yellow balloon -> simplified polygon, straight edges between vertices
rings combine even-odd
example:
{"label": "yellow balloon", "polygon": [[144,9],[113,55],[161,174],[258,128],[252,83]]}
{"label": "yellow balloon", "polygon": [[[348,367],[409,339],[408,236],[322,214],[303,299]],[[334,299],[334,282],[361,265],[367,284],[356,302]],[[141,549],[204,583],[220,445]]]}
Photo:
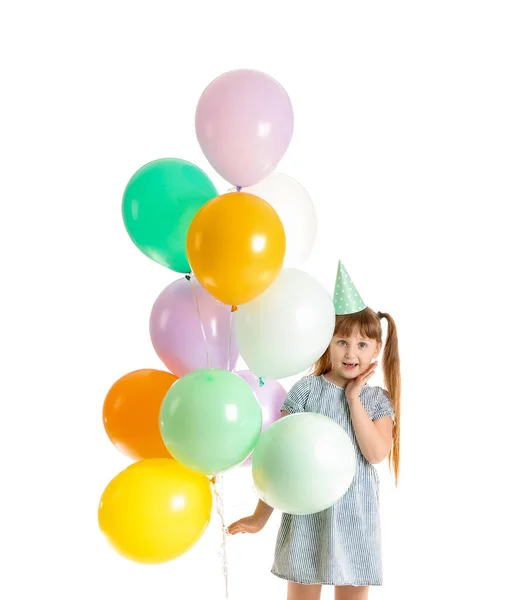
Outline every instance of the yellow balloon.
{"label": "yellow balloon", "polygon": [[187,239],[187,254],[193,273],[201,284],[216,298],[225,304],[236,305],[247,303],[263,292],[275,279],[281,270],[286,250],[286,239],[283,225],[276,211],[267,202],[255,195],[243,192],[230,192],[217,197],[207,203],[198,211],[190,226]]}
{"label": "yellow balloon", "polygon": [[209,479],[203,475],[190,471],[173,459],[147,459],[133,464],[118,474],[109,484],[102,495],[98,511],[98,519],[100,528],[116,551],[130,560],[141,563],[156,564],[175,559],[190,549],[203,534],[210,520],[212,507],[212,493]]}

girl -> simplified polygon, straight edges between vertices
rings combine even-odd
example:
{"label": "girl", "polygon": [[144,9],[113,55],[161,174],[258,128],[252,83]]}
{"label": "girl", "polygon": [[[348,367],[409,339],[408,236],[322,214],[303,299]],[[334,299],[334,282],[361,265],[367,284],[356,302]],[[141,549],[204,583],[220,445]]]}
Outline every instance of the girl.
{"label": "girl", "polygon": [[[304,377],[291,388],[281,409],[282,415],[305,411],[324,414],[338,423],[346,430],[354,445],[357,459],[356,474],[350,487],[342,499],[328,509],[319,513],[299,516],[283,514],[276,545],[272,574],[288,581],[288,600],[319,600],[322,585],[334,585],[336,600],[363,600],[368,598],[368,585],[382,585],[378,474],[373,466],[389,456],[389,465],[393,467],[397,485],[399,470],[400,399],[400,364],[395,323],[389,314],[375,312],[364,305],[343,266],[340,262],[334,300],[337,314],[334,335],[328,348],[316,364],[312,375]],[[260,500],[254,514],[233,523],[228,529],[229,534],[256,533],[264,527],[273,509]],[[387,390],[366,385],[378,366],[376,360],[382,347],[381,318],[387,319],[388,331],[383,356],[384,379]]]}

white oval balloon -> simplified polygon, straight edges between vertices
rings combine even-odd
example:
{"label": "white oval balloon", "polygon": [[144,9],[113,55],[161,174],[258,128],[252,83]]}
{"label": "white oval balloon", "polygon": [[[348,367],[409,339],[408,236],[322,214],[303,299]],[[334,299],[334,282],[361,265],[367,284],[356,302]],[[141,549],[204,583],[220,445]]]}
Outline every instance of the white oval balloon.
{"label": "white oval balloon", "polygon": [[258,184],[245,188],[244,191],[258,196],[270,204],[276,211],[282,222],[286,237],[286,250],[284,262],[284,267],[296,267],[304,264],[310,255],[316,239],[317,231],[317,219],[314,205],[307,191],[295,180],[281,173],[273,173]]}
{"label": "white oval balloon", "polygon": [[[252,473],[256,490],[259,496],[266,504],[285,513],[299,515],[315,513],[327,509],[340,499],[350,487],[356,471],[356,459],[354,447],[346,431],[330,418],[318,413],[305,412],[292,414],[277,421],[262,434],[254,451]],[[284,459],[280,456],[284,447]]]}
{"label": "white oval balloon", "polygon": [[252,301],[238,307],[235,324],[238,348],[249,369],[258,376],[270,379],[279,379],[298,374],[309,367],[319,359],[330,343],[335,328],[335,312],[332,297],[328,292],[317,280],[307,273],[299,269],[289,268],[283,269],[272,285]]}

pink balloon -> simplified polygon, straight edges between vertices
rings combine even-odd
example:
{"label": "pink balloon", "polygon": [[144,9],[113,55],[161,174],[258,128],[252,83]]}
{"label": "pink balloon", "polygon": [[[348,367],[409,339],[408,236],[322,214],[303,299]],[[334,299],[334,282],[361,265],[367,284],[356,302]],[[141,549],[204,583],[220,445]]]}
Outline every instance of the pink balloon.
{"label": "pink balloon", "polygon": [[210,83],[204,91],[198,103],[195,121],[197,138],[205,156],[215,170],[228,182],[241,187],[251,186],[262,180],[274,170],[288,148],[293,132],[294,117],[291,102],[284,88],[274,79],[266,74],[255,70],[241,69],[228,72],[220,76]]}
{"label": "pink balloon", "polygon": [[[149,327],[152,344],[158,356],[171,372],[180,377],[194,370],[209,367],[202,329],[202,322],[212,368],[234,370],[239,354],[236,343],[234,322],[236,317],[231,311],[231,307],[220,303],[193,278],[189,282],[185,277],[173,282],[161,292],[154,304],[150,316]],[[194,294],[195,288],[199,309],[199,317]],[[230,366],[228,360],[229,354],[229,336],[230,338]]]}
{"label": "pink balloon", "polygon": [[[280,409],[283,404],[287,394],[285,389],[277,380],[269,380],[265,381],[263,386],[259,386],[259,379],[249,370],[235,372],[236,374],[244,379],[252,388],[262,409],[262,429],[261,433],[276,421],[281,415]],[[251,455],[241,464],[244,465],[251,465]]]}

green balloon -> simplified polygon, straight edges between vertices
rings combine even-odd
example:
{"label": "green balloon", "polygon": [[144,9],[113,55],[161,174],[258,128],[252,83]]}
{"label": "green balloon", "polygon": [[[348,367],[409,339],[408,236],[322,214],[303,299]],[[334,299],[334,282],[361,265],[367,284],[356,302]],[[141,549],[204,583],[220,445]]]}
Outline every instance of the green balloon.
{"label": "green balloon", "polygon": [[216,369],[202,369],[188,373],[175,382],[164,398],[160,413],[160,429],[163,440],[171,455],[182,464],[191,470],[208,475],[216,475],[242,463],[254,449],[262,429],[262,413],[261,408],[249,384],[239,376],[226,370]]}
{"label": "green balloon", "polygon": [[134,244],[147,256],[158,263],[179,273],[191,273],[186,251],[186,240],[189,227],[195,215],[204,204],[218,195],[217,189],[205,173],[192,163],[177,158],[165,158],[150,162],[139,169],[129,181],[124,192],[122,206],[123,219],[127,231]]}
{"label": "green balloon", "polygon": [[261,499],[270,506],[284,513],[299,515],[316,513],[329,508],[343,496],[351,485],[356,469],[356,457],[354,447],[346,431],[329,417],[317,413],[303,412],[283,417],[267,428],[258,441],[252,459],[252,472],[255,487]]}

